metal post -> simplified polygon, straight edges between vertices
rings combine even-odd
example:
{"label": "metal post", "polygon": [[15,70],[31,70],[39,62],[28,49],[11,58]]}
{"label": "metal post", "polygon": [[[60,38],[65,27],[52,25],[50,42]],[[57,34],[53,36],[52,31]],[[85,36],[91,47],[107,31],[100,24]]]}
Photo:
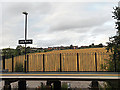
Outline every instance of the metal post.
{"label": "metal post", "polygon": [[12,72],[14,72],[14,56],[12,54]]}
{"label": "metal post", "polygon": [[[25,42],[27,40],[27,15],[29,14],[27,12],[23,12],[23,14],[25,14]],[[26,62],[26,43],[25,43],[25,62]],[[25,63],[26,64],[26,63]],[[25,66],[26,66],[26,65]]]}
{"label": "metal post", "polygon": [[27,72],[29,72],[29,55],[27,55]]}
{"label": "metal post", "polygon": [[[27,39],[27,17],[28,13],[27,12],[23,12],[24,15],[25,13],[25,42]],[[26,59],[26,42],[25,44],[25,61]]]}
{"label": "metal post", "polygon": [[3,70],[5,70],[5,56],[2,56],[3,64]]}
{"label": "metal post", "polygon": [[62,68],[61,57],[61,52],[60,54],[60,72],[62,72]]}
{"label": "metal post", "polygon": [[97,55],[95,51],[95,63],[96,73],[97,71]]}
{"label": "metal post", "polygon": [[79,54],[77,52],[77,70],[79,73]]}
{"label": "metal post", "polygon": [[43,73],[45,70],[45,64],[44,59],[45,61],[45,55],[43,53]]}
{"label": "metal post", "polygon": [[26,65],[27,65],[27,61],[25,59],[24,64],[24,72],[27,72]]}

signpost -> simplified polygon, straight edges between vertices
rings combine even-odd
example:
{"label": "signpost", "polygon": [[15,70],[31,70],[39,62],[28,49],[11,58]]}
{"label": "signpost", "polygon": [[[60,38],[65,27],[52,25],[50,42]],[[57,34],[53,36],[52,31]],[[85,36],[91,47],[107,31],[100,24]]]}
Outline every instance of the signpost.
{"label": "signpost", "polygon": [[32,42],[32,39],[28,39],[30,40],[19,40],[19,44],[32,44],[33,40]]}
{"label": "signpost", "polygon": [[26,73],[26,65],[27,67],[26,63],[27,65],[26,60],[26,44],[32,44],[33,42],[33,40],[31,39],[27,39],[27,17],[28,13],[27,12],[23,12],[24,15],[25,13],[25,40],[19,40],[18,43],[21,44],[25,44],[25,55],[24,68]]}

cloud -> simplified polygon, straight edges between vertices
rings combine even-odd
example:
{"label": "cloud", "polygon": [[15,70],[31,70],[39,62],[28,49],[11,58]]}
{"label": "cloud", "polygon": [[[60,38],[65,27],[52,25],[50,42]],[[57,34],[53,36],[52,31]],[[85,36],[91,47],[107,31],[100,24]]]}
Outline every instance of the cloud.
{"label": "cloud", "polygon": [[[19,43],[17,43],[19,39],[24,39],[24,16],[21,12],[26,11],[29,13],[28,16],[28,38],[33,39],[34,43],[34,46],[49,47],[47,46],[58,45],[70,45],[70,44],[82,46],[80,45],[88,45],[92,43],[97,43],[104,42],[105,44],[105,38],[112,34],[113,32],[113,19],[111,18],[112,14],[112,9],[116,4],[117,3],[113,3],[105,2],[107,3],[85,2],[52,2],[28,3],[22,2],[24,3],[17,3],[13,2],[15,3],[3,3],[2,6],[2,18],[3,20],[2,25],[3,29],[2,32],[2,42],[0,42],[0,44],[2,43],[4,44],[0,47],[7,47],[9,46],[14,47]],[[103,37],[105,37],[103,42]],[[111,34],[106,34],[109,33]]]}
{"label": "cloud", "polygon": [[[24,15],[21,13],[24,11],[28,11],[30,13],[29,18],[30,18],[29,22],[33,22],[38,20],[34,20],[38,18],[36,17],[37,15],[39,19],[39,14],[42,15],[46,14],[49,10],[50,12],[50,8],[48,7],[50,7],[49,3],[38,3],[40,4],[34,3],[3,3],[2,6],[2,20],[3,18],[2,25],[3,29],[2,30],[2,42],[1,41],[0,44],[1,42],[3,47],[4,46],[5,48],[5,46],[9,47],[7,46],[16,46],[18,42],[19,39],[23,39],[24,37]],[[32,31],[34,32],[33,29]],[[29,23],[31,24],[33,23]]]}
{"label": "cloud", "polygon": [[71,29],[75,29],[80,28],[78,29],[90,28],[102,25],[103,24],[105,24],[103,23],[107,21],[107,19],[108,18],[104,17],[99,18],[99,16],[97,17],[91,17],[87,18],[87,17],[83,19],[80,19],[80,16],[74,17],[76,16],[72,17],[68,17],[70,16],[67,17],[62,19],[51,26],[50,30],[52,31],[56,30],[54,31],[58,30],[62,30],[62,31]]}
{"label": "cloud", "polygon": [[38,40],[38,42],[36,43],[38,46],[39,47],[44,47],[42,46],[47,47],[50,46],[48,47],[53,46],[57,46],[66,45],[70,44],[70,40],[68,39],[64,39],[58,40],[55,39],[51,40]]}
{"label": "cloud", "polygon": [[[107,12],[112,9],[105,6],[107,5],[111,5],[111,3],[109,4],[105,3],[107,4],[102,5],[98,3],[97,4],[95,3],[58,3],[52,6],[54,7],[52,14],[48,15],[46,15],[45,19],[44,19],[36,24],[34,25],[36,26],[33,26],[38,28],[44,25],[46,25],[50,28],[46,28],[50,31],[49,32],[69,30],[77,30],[77,32],[79,28],[80,31],[81,32],[87,28],[88,30],[88,28],[92,28],[98,26],[100,26],[110,20],[111,20],[111,15],[110,13],[112,12]],[[103,8],[106,8],[106,10],[103,10]]]}

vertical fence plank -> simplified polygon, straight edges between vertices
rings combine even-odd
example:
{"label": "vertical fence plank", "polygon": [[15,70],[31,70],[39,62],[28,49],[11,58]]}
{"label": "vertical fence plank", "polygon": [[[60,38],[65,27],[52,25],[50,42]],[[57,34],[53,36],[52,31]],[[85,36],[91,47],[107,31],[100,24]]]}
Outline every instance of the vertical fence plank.
{"label": "vertical fence plank", "polygon": [[35,55],[36,54],[32,55],[32,63],[33,71],[35,71]]}
{"label": "vertical fence plank", "polygon": [[34,67],[34,71],[37,71],[37,67],[36,69],[37,65],[37,64],[36,60],[37,62],[36,57],[36,53],[34,56],[34,64],[35,62]]}
{"label": "vertical fence plank", "polygon": [[101,71],[101,63],[102,65],[101,60],[101,54],[102,53],[98,52],[97,57],[97,71]]}
{"label": "vertical fence plank", "polygon": [[90,65],[89,67],[89,56],[87,52],[86,55],[86,65],[87,63],[86,68],[87,66],[86,71],[89,71],[90,67],[89,69]]}
{"label": "vertical fence plank", "polygon": [[29,61],[28,65],[29,63],[29,68],[28,68],[30,73],[31,69],[31,54],[29,54]]}
{"label": "vertical fence plank", "polygon": [[79,71],[81,71],[81,57],[80,59],[81,55],[79,52]]}
{"label": "vertical fence plank", "polygon": [[81,56],[82,57],[80,52],[79,54],[80,56],[80,71],[82,71],[82,59]]}
{"label": "vertical fence plank", "polygon": [[116,73],[116,54],[115,50],[113,56],[114,66],[114,70]]}
{"label": "vertical fence plank", "polygon": [[12,54],[12,72],[14,72],[14,56]]}
{"label": "vertical fence plank", "polygon": [[65,54],[63,54],[61,58],[62,58],[62,62],[60,63],[62,63],[62,67],[61,68],[63,72],[64,70],[64,64],[65,58]]}
{"label": "vertical fence plank", "polygon": [[91,62],[91,71],[94,71],[94,59],[93,54],[94,56],[93,51],[91,54],[90,52]]}

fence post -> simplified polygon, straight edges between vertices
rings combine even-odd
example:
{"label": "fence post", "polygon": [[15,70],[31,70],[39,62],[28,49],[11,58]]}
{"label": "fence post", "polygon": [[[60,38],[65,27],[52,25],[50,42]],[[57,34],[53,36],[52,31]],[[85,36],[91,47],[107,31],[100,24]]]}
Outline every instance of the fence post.
{"label": "fence post", "polygon": [[5,56],[2,56],[3,64],[3,70],[5,70]]}
{"label": "fence post", "polygon": [[95,63],[96,73],[97,71],[97,55],[95,51]]}
{"label": "fence post", "polygon": [[77,70],[79,73],[79,54],[77,52]]}
{"label": "fence post", "polygon": [[45,55],[43,53],[43,72],[45,72],[45,60],[44,62],[45,58]]}
{"label": "fence post", "polygon": [[27,55],[27,72],[29,72],[29,55]]}
{"label": "fence post", "polygon": [[27,69],[26,68],[27,61],[25,59],[24,64],[24,71],[25,73]]}
{"label": "fence post", "polygon": [[14,56],[12,54],[12,72],[14,72]]}
{"label": "fence post", "polygon": [[62,68],[61,57],[61,52],[60,54],[60,72],[62,72]]}

